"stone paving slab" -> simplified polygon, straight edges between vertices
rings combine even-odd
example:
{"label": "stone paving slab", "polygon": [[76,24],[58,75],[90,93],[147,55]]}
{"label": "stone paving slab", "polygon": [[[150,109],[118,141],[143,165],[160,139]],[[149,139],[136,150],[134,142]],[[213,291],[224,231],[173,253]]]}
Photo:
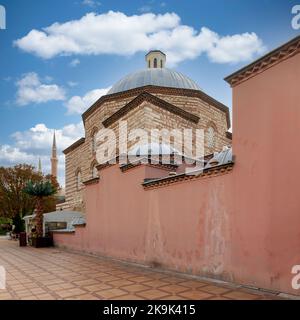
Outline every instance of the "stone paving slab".
{"label": "stone paving slab", "polygon": [[5,267],[7,274],[6,290],[0,290],[0,300],[64,300],[82,300],[117,299],[123,300],[158,299],[164,300],[171,299],[178,300],[191,299],[200,300],[204,299],[217,300],[249,300],[280,299],[276,296],[256,291],[225,284],[218,284],[212,281],[192,278],[187,276],[133,265],[129,265],[118,261],[71,252],[55,248],[45,248],[19,247],[18,242],[0,238],[0,265]]}

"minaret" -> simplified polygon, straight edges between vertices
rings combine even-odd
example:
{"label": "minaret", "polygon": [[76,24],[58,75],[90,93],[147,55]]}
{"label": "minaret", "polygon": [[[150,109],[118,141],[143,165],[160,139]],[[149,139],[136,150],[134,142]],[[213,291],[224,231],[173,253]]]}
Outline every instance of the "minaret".
{"label": "minaret", "polygon": [[42,168],[41,159],[39,156],[38,168],[38,172],[41,173],[42,173]]}
{"label": "minaret", "polygon": [[55,132],[54,130],[53,141],[52,149],[51,164],[51,175],[57,178],[57,167],[58,161],[57,156],[56,139]]}

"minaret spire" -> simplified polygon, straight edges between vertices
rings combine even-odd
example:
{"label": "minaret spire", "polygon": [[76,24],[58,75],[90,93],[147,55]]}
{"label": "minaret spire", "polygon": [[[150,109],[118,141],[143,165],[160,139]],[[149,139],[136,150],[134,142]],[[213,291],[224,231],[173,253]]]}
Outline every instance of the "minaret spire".
{"label": "minaret spire", "polygon": [[42,168],[41,159],[39,156],[38,168],[38,172],[41,173],[42,173]]}
{"label": "minaret spire", "polygon": [[58,162],[57,155],[56,138],[55,130],[54,129],[53,140],[52,148],[51,165],[51,175],[55,177],[57,177],[57,166]]}

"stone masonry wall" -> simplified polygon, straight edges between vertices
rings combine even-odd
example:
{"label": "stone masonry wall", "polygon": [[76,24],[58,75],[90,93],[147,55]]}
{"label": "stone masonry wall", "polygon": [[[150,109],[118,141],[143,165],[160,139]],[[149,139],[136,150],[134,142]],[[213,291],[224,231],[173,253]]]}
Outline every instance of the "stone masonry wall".
{"label": "stone masonry wall", "polygon": [[[197,125],[181,117],[147,102],[143,103],[126,114],[121,120],[128,120],[128,130],[139,128],[147,130],[164,128],[169,129],[195,128],[204,129],[206,133],[210,125],[215,129],[215,142],[214,147],[210,148],[205,137],[205,153],[208,154],[216,151],[220,151],[224,145],[230,145],[231,141],[226,136],[227,126],[226,113],[207,103],[198,98],[194,97],[179,96],[162,94],[153,94],[158,97],[186,111],[198,116],[200,119]],[[77,187],[77,172],[81,172],[81,180],[84,181],[92,178],[92,167],[96,162],[96,155],[92,151],[92,136],[94,132],[104,127],[102,122],[135,98],[135,95],[128,98],[105,102],[85,119],[85,142],[76,148],[66,154],[66,200],[69,210],[78,210],[84,212],[84,186]],[[109,127],[114,129],[117,137],[119,136],[118,121]],[[132,141],[129,148],[135,143]]]}

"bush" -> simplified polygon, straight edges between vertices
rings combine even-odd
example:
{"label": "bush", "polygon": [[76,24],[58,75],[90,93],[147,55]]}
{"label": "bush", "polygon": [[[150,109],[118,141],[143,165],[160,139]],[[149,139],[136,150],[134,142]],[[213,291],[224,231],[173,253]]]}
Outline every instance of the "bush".
{"label": "bush", "polygon": [[12,224],[12,219],[8,218],[0,217],[0,225],[7,224]]}
{"label": "bush", "polygon": [[6,233],[10,231],[11,223],[12,225],[12,220],[8,218],[0,217],[0,236],[5,235],[6,235]]}

